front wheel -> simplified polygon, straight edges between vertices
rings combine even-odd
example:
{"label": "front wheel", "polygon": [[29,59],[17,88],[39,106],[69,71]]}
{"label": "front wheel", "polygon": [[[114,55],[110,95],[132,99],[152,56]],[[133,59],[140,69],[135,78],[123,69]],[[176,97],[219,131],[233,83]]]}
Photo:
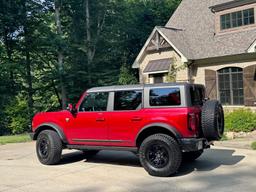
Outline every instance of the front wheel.
{"label": "front wheel", "polygon": [[172,175],[176,173],[180,166],[182,159],[182,153],[180,148],[176,140],[173,138],[167,135],[163,134],[156,134],[151,136],[150,136],[143,141],[140,147],[139,151],[139,155],[140,161],[145,170],[151,175],[154,176],[164,177]]}
{"label": "front wheel", "polygon": [[62,144],[61,140],[59,136],[55,131],[49,130],[43,130],[39,135],[37,139],[36,148],[37,156],[40,162],[45,165],[52,165],[56,164],[60,161],[62,152]]}

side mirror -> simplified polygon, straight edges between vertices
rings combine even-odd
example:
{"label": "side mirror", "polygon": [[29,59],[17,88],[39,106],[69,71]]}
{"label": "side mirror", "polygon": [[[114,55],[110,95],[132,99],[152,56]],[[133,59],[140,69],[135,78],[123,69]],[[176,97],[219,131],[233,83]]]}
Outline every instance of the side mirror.
{"label": "side mirror", "polygon": [[67,110],[70,111],[73,115],[77,113],[77,109],[71,104],[68,104]]}

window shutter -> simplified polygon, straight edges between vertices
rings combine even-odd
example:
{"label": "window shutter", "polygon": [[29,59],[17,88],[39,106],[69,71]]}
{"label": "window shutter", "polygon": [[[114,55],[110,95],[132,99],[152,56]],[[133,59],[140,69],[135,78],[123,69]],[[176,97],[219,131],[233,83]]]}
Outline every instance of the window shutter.
{"label": "window shutter", "polygon": [[205,80],[206,92],[206,96],[210,98],[211,99],[217,99],[217,84],[216,71],[210,70],[205,70]]}
{"label": "window shutter", "polygon": [[254,66],[249,66],[245,68],[244,69],[243,75],[244,81],[244,102],[245,106],[255,106],[256,104],[256,65],[252,65]]}

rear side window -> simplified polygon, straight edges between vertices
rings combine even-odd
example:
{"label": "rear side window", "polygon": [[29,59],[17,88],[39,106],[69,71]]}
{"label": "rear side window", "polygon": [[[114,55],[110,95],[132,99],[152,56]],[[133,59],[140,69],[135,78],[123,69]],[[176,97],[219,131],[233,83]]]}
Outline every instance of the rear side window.
{"label": "rear side window", "polygon": [[200,87],[192,87],[190,88],[191,102],[193,106],[203,105],[203,102],[205,98],[205,93],[204,88]]}
{"label": "rear side window", "polygon": [[137,110],[141,108],[142,100],[142,91],[117,91],[119,92],[115,92],[114,97],[114,110],[118,111],[123,110]]}
{"label": "rear side window", "polygon": [[155,89],[151,89],[150,92],[150,106],[176,106],[181,105],[180,93],[180,89],[178,88],[157,88]]}

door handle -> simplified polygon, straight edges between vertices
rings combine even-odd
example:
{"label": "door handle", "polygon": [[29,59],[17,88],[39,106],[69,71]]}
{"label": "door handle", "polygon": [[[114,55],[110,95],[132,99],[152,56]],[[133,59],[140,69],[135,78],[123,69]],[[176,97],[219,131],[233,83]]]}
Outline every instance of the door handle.
{"label": "door handle", "polygon": [[105,121],[105,118],[104,117],[100,117],[96,119],[97,122],[101,122]]}
{"label": "door handle", "polygon": [[130,120],[135,121],[141,121],[143,119],[140,117],[134,117]]}

